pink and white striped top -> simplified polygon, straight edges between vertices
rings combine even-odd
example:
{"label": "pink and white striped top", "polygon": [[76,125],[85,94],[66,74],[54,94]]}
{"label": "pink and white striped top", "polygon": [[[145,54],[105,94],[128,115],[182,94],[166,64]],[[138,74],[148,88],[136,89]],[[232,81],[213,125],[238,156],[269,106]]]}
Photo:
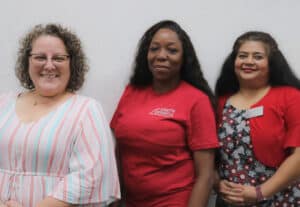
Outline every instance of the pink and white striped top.
{"label": "pink and white striped top", "polygon": [[15,111],[15,106],[17,94],[11,93],[0,96],[0,200],[4,202],[11,199],[19,202],[25,207],[32,207],[47,196],[51,196],[55,198],[66,202],[83,206],[105,206],[116,199],[120,197],[120,192],[119,183],[114,152],[114,145],[110,129],[101,107],[94,99],[78,95],[74,95],[54,110],[37,121],[36,122],[24,123],[20,121]]}

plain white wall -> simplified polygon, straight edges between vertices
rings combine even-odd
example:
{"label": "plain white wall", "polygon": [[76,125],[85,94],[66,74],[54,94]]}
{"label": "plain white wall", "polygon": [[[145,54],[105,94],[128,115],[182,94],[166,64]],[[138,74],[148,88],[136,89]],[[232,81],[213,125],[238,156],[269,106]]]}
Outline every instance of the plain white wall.
{"label": "plain white wall", "polygon": [[158,21],[164,19],[171,19],[177,21],[189,34],[196,50],[204,73],[210,84],[213,87],[223,60],[230,52],[233,42],[239,34],[249,30],[262,30],[271,33],[278,42],[281,49],[296,73],[299,77],[300,71],[300,29],[299,25],[300,13],[300,0],[225,0],[206,0],[152,0],[148,1],[136,0],[111,1],[97,0],[51,0],[46,1],[36,0],[19,1],[15,0],[2,0],[0,4],[0,24],[1,28],[0,39],[0,58],[1,62],[0,79],[0,92],[14,89],[19,86],[14,74],[14,67],[19,40],[34,24],[53,22],[62,24],[70,28],[78,34],[82,41],[89,61],[90,71],[81,93],[92,96],[101,102],[108,118],[110,119],[125,85],[128,81],[131,71],[131,66],[138,41],[147,28]]}
{"label": "plain white wall", "polygon": [[196,0],[150,0],[146,1],[138,0],[109,1],[99,0],[50,0],[46,1],[36,0],[19,1],[15,0],[1,0],[0,5],[0,63],[1,67],[0,74],[0,92],[17,89],[19,85],[14,75],[14,67],[19,40],[34,24],[53,22],[62,24],[72,29],[82,40],[89,62],[90,68],[84,88],[79,92],[93,97],[101,102],[108,119],[110,119],[119,99],[131,73],[131,66],[138,40],[148,27],[163,19],[171,19],[177,21],[189,34],[196,50],[204,73],[210,84],[213,88],[223,60],[229,54],[234,40],[242,33],[249,30],[261,30],[271,33],[279,44],[280,48],[296,73],[300,78],[300,41],[300,29],[299,25],[300,15],[300,0],[294,0]]}

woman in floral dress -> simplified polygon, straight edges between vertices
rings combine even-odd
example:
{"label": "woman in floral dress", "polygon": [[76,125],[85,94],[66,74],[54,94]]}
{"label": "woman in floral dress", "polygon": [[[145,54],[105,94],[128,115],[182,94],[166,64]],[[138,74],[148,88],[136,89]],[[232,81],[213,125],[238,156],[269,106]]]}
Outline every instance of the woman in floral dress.
{"label": "woman in floral dress", "polygon": [[219,194],[216,205],[224,207],[229,206],[258,206],[263,207],[278,206],[287,207],[300,206],[300,184],[299,180],[300,176],[300,121],[298,117],[300,113],[300,81],[293,73],[286,60],[279,49],[276,42],[268,33],[252,31],[243,34],[235,41],[232,52],[225,61],[216,85],[216,93],[219,98],[218,114],[219,120],[218,134],[221,147],[218,162],[218,177],[216,185]]}

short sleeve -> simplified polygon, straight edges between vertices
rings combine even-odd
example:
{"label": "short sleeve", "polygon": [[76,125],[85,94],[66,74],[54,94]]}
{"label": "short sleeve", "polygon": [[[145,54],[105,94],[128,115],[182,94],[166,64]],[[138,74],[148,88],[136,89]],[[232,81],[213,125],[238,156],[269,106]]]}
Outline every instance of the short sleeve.
{"label": "short sleeve", "polygon": [[125,106],[126,104],[127,98],[130,93],[132,90],[132,86],[128,85],[127,85],[121,97],[117,107],[114,113],[110,123],[110,127],[114,130],[115,127],[117,123],[118,119],[120,115],[120,110],[124,104]]}
{"label": "short sleeve", "polygon": [[300,91],[296,89],[290,88],[289,89],[286,94],[285,101],[285,105],[286,105],[284,117],[286,125],[286,131],[287,129],[286,135],[284,139],[284,148],[293,147],[299,147],[300,145]]}
{"label": "short sleeve", "polygon": [[101,107],[96,101],[92,100],[88,105],[85,113],[79,124],[80,130],[73,144],[73,147],[70,153],[69,168],[69,174],[62,178],[60,182],[50,196],[63,201],[73,204],[77,204],[99,206],[105,206],[115,200],[120,198],[120,192],[119,183],[114,152],[114,144],[108,124]]}
{"label": "short sleeve", "polygon": [[[10,104],[13,100],[14,102],[17,96],[17,94],[12,92],[8,92],[6,93],[0,94],[0,108],[3,109],[9,105],[12,105]],[[2,110],[5,111],[7,110]]]}
{"label": "short sleeve", "polygon": [[216,128],[216,123],[214,113],[211,105],[209,101],[208,97],[203,95],[203,96],[198,98],[196,102],[194,103],[190,112],[190,119],[188,123],[188,144],[191,150],[195,151],[196,150],[203,149],[216,148],[220,146],[217,139]]}

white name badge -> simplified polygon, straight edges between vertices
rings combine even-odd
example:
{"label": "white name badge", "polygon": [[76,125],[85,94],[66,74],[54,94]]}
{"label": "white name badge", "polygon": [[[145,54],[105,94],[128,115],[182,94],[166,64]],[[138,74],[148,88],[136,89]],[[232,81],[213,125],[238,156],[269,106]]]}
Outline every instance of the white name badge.
{"label": "white name badge", "polygon": [[248,119],[251,118],[261,116],[262,116],[264,112],[263,111],[263,106],[258,106],[260,107],[257,107],[250,109],[247,110],[245,115],[247,119],[248,117]]}

